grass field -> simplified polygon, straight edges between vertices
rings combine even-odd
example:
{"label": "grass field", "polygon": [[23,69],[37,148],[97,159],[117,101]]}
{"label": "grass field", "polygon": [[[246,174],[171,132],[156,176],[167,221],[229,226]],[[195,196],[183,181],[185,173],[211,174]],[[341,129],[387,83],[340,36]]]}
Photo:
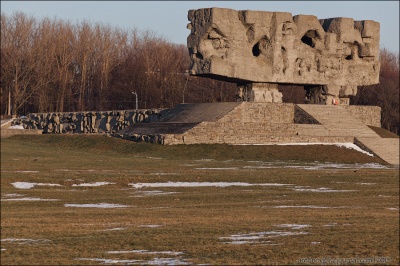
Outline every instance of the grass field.
{"label": "grass field", "polygon": [[399,171],[378,159],[353,150],[332,146],[238,146],[216,145],[166,146],[130,142],[101,136],[68,136],[41,135],[37,136],[17,136],[1,140],[1,265],[137,265],[246,265],[297,264],[397,265],[399,261]]}

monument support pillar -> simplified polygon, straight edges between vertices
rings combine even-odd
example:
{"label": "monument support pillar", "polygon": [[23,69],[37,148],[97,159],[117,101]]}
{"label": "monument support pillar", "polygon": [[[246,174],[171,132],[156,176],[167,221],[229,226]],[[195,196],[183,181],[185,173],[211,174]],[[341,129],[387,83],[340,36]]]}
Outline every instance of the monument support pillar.
{"label": "monument support pillar", "polygon": [[278,84],[270,83],[249,83],[245,84],[238,84],[238,92],[237,96],[239,101],[261,102],[266,103],[282,103],[282,93],[278,89]]}

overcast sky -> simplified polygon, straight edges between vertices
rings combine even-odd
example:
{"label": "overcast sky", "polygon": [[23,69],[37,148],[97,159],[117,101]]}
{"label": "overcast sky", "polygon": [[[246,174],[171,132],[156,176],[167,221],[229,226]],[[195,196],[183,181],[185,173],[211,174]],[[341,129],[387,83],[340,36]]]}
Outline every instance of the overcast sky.
{"label": "overcast sky", "polygon": [[185,44],[189,31],[186,27],[188,22],[187,17],[187,10],[210,7],[221,7],[239,10],[256,10],[290,12],[293,16],[300,14],[314,15],[321,19],[335,17],[349,17],[358,20],[372,20],[380,22],[380,31],[381,35],[380,46],[399,53],[399,1],[1,1],[1,12],[9,16],[16,11],[20,11],[39,19],[46,17],[63,19],[74,23],[86,20],[95,23],[101,23],[126,29],[136,28],[140,30],[150,30],[172,42]]}

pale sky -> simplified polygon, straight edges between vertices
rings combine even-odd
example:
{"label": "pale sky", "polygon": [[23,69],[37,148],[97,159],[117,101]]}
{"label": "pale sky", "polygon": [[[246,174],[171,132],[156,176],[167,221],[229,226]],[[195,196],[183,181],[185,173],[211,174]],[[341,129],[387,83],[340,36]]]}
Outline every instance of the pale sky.
{"label": "pale sky", "polygon": [[150,30],[172,42],[180,44],[186,44],[186,39],[190,32],[186,27],[188,21],[187,16],[188,10],[211,7],[220,7],[238,10],[250,10],[271,11],[290,12],[293,16],[300,14],[315,15],[320,19],[336,17],[349,17],[355,20],[373,20],[379,22],[381,35],[380,46],[394,52],[399,52],[399,1],[1,1],[1,12],[9,16],[16,11],[20,11],[28,15],[32,15],[38,19],[45,17],[67,20],[73,23],[85,20],[95,23],[101,23],[126,29]]}

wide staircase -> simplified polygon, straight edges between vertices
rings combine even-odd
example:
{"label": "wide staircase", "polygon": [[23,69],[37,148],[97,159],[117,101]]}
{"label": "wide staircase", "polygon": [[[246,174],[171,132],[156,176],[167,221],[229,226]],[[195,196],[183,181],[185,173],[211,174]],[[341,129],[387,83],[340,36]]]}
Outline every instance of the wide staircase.
{"label": "wide staircase", "polygon": [[211,144],[218,143],[238,145],[292,143],[320,143],[353,142],[362,148],[376,155],[391,164],[399,165],[399,139],[382,138],[369,127],[371,123],[364,118],[379,115],[379,111],[373,115],[367,113],[364,117],[362,112],[354,112],[354,108],[347,106],[298,104],[287,104],[243,103],[230,102],[225,103],[180,104],[176,108],[163,110],[158,121],[134,124],[118,132],[120,137],[127,138],[145,136],[156,137],[159,141],[162,134],[163,143],[168,145],[181,144],[196,144],[200,143]]}
{"label": "wide staircase", "polygon": [[340,136],[355,136],[355,143],[362,148],[371,152],[382,159],[391,164],[399,165],[399,138],[381,138],[378,134],[349,113],[344,107],[332,105],[333,106],[325,105],[308,105],[304,104],[298,106],[310,115],[329,131],[330,134]]}

